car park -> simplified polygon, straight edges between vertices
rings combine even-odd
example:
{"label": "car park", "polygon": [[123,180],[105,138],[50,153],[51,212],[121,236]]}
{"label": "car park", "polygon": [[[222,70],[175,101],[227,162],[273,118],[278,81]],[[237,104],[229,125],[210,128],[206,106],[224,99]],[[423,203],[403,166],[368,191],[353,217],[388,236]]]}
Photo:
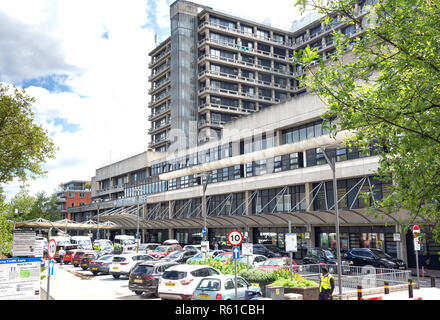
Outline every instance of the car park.
{"label": "car park", "polygon": [[[259,265],[258,265],[256,269],[260,270],[273,271],[280,269],[288,269],[290,268],[289,257],[279,257],[275,258],[270,258],[265,261]],[[298,270],[298,266],[294,260],[293,258],[292,260],[293,270],[296,271]]]}
{"label": "car park", "polygon": [[89,267],[91,262],[95,261],[99,256],[98,252],[89,252],[84,254],[81,260],[80,265],[83,270],[87,270]]}
{"label": "car park", "polygon": [[[235,300],[235,275],[217,275],[203,278],[200,281],[193,293],[192,300]],[[262,294],[260,287],[249,284],[244,278],[237,276],[237,300],[244,300],[246,295],[246,290],[250,290],[256,292],[260,297]]]}
{"label": "car park", "polygon": [[358,248],[349,250],[344,254],[344,258],[352,262],[353,266],[371,266],[377,268],[402,269],[401,270],[406,269],[406,265],[402,260],[394,258],[384,252],[383,250],[371,248]]}
{"label": "car park", "polygon": [[110,265],[112,261],[113,257],[113,255],[108,254],[98,258],[97,260],[91,261],[89,265],[89,269],[92,273],[93,275],[97,275],[100,273],[109,274],[110,272]]}
{"label": "car park", "polygon": [[269,247],[263,244],[253,244],[253,253],[256,254],[263,255],[269,258],[277,257],[281,257],[283,255],[278,252],[275,252],[270,249],[269,248]]}
{"label": "car park", "polygon": [[121,275],[125,276],[129,276],[131,269],[137,264],[144,261],[155,261],[155,258],[147,254],[135,253],[125,253],[127,254],[114,255],[110,265],[109,271],[113,278],[118,279]]}
{"label": "car park", "polygon": [[142,262],[136,265],[131,271],[129,277],[129,281],[128,285],[129,289],[139,295],[143,293],[151,293],[158,296],[157,292],[159,280],[166,269],[179,264],[179,263],[172,261],[153,261],[149,262]]}
{"label": "car park", "polygon": [[200,251],[192,250],[178,250],[173,252],[167,256],[163,258],[162,259],[162,260],[167,261],[174,261],[180,263],[186,263],[188,259],[189,259],[196,255]]}
{"label": "car park", "polygon": [[182,264],[171,267],[164,272],[159,282],[158,290],[158,294],[161,299],[186,300],[191,300],[194,290],[202,278],[221,274],[218,270],[212,267],[204,265],[199,265]]}
{"label": "car park", "polygon": [[182,247],[178,244],[175,244],[171,245],[162,245],[157,247],[152,251],[149,254],[154,257],[158,259],[165,257],[175,251],[182,250]]}

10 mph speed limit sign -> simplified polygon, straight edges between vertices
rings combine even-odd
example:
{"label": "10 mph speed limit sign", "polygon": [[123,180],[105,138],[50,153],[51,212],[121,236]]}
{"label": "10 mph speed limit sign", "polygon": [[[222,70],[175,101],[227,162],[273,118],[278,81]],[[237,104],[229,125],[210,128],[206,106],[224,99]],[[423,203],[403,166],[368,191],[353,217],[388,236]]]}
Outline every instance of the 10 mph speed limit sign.
{"label": "10 mph speed limit sign", "polygon": [[242,243],[243,239],[243,234],[239,231],[237,230],[233,230],[228,233],[227,238],[228,243],[232,246],[238,246]]}
{"label": "10 mph speed limit sign", "polygon": [[48,244],[48,248],[47,253],[48,257],[50,260],[54,259],[56,251],[56,241],[53,239],[51,239]]}

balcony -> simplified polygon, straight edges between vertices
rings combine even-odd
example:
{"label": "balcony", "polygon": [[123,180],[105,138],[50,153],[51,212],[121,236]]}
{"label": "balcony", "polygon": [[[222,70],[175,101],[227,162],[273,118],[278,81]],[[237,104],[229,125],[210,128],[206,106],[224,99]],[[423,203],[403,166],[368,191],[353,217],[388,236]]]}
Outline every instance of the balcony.
{"label": "balcony", "polygon": [[165,101],[170,98],[170,94],[167,90],[166,94],[158,98],[156,98],[152,97],[152,99],[148,105],[149,108],[151,108]]}
{"label": "balcony", "polygon": [[208,110],[215,111],[220,111],[226,113],[240,115],[247,115],[255,112],[255,110],[244,109],[237,106],[230,106],[217,104],[209,103],[210,104],[206,103],[205,104],[199,105],[199,111],[204,111]]}
{"label": "balcony", "polygon": [[170,121],[168,120],[169,121],[165,121],[163,124],[159,125],[156,126],[149,129],[148,132],[149,134],[153,134],[165,129],[170,126]]}
{"label": "balcony", "polygon": [[211,120],[199,120],[198,124],[199,128],[200,129],[204,127],[208,127],[223,128],[223,126],[226,122],[225,121]]}
{"label": "balcony", "polygon": [[168,76],[166,79],[166,80],[161,83],[155,85],[153,82],[152,87],[151,87],[148,92],[149,95],[153,95],[155,92],[160,90],[161,89],[162,89],[169,84],[170,84],[170,80]]}
{"label": "balcony", "polygon": [[170,108],[168,107],[164,108],[162,108],[157,112],[148,116],[148,120],[153,121],[151,120],[156,120],[170,111]]}
{"label": "balcony", "polygon": [[150,75],[148,79],[151,83],[152,82],[156,79],[160,77],[159,76],[163,75],[170,70],[170,65],[168,64],[167,63],[165,67],[160,69],[161,70],[157,70]]}
{"label": "balcony", "polygon": [[154,57],[153,57],[151,62],[150,62],[148,66],[151,70],[152,69],[154,65],[158,64],[160,62],[166,57],[170,55],[170,49],[166,49],[166,50],[159,55],[160,56]]}
{"label": "balcony", "polygon": [[168,136],[164,137],[163,137],[150,142],[149,142],[148,146],[149,148],[160,147],[158,146],[162,145],[166,143],[171,141],[170,140]]}

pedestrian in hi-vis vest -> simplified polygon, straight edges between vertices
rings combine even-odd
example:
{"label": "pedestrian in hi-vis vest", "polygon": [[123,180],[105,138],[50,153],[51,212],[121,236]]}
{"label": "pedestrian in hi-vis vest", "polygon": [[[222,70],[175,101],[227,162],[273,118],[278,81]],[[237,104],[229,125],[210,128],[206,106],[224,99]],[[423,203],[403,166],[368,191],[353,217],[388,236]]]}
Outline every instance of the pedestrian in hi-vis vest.
{"label": "pedestrian in hi-vis vest", "polygon": [[335,287],[333,275],[329,274],[327,268],[323,267],[320,281],[319,296],[318,300],[332,300],[332,296]]}

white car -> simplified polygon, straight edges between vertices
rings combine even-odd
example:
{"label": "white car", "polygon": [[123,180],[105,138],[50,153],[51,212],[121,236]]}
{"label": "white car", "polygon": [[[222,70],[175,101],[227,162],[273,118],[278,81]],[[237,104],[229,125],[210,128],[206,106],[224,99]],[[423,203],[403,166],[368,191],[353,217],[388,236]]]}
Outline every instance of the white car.
{"label": "white car", "polygon": [[126,253],[128,254],[114,255],[112,261],[110,264],[109,271],[112,276],[117,279],[122,275],[129,276],[131,269],[136,265],[141,262],[148,261],[156,261],[156,259],[147,254]]}
{"label": "white car", "polygon": [[261,264],[268,259],[268,258],[262,255],[251,255],[249,256],[241,256],[238,262],[246,264],[248,263],[248,258],[249,260],[249,265],[251,265],[255,268],[259,265]]}
{"label": "white car", "polygon": [[221,273],[216,269],[212,267],[204,265],[195,265],[181,264],[168,268],[163,274],[159,282],[158,290],[158,294],[161,299],[184,300],[190,300],[195,289],[202,278],[214,275],[220,275]]}

